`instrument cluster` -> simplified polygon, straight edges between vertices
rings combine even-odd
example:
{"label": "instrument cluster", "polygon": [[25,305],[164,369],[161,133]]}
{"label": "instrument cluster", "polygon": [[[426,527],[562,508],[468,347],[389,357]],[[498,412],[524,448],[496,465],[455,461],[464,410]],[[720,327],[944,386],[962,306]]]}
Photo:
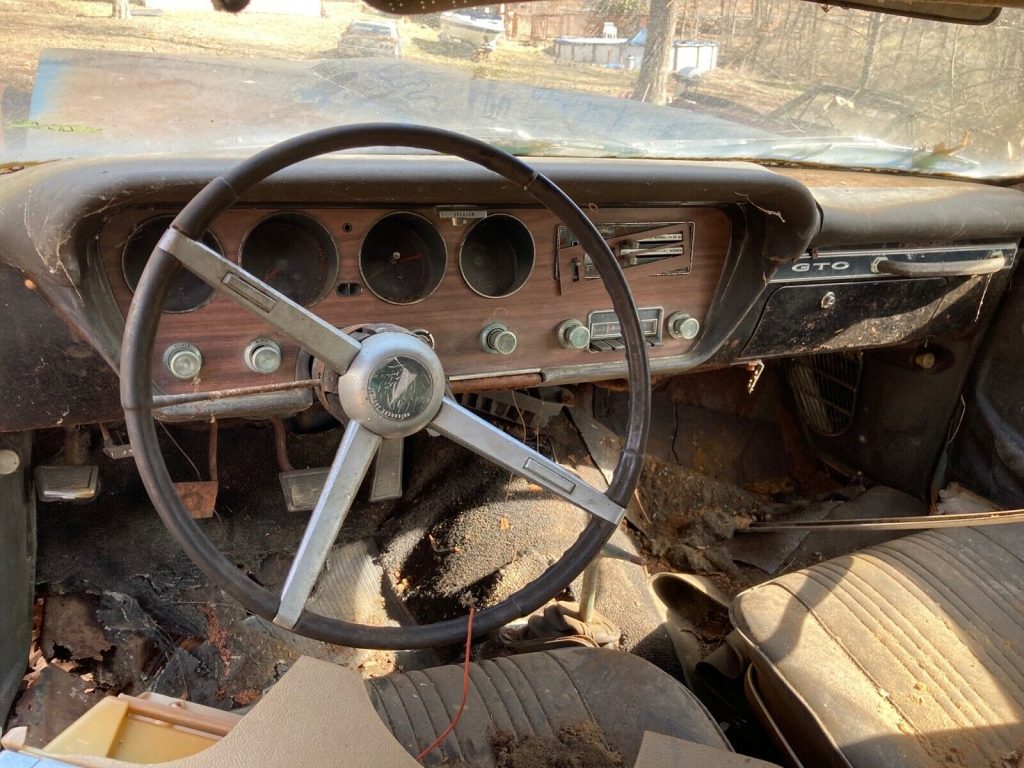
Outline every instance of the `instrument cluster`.
{"label": "instrument cluster", "polygon": [[[489,209],[480,206],[385,209],[300,206],[273,208],[237,207],[224,214],[204,237],[205,243],[261,280],[340,327],[379,322],[394,323],[432,339],[449,375],[454,380],[532,377],[539,384],[544,369],[603,365],[621,358],[623,347],[618,321],[592,262],[569,231],[544,209],[524,206]],[[589,212],[630,280],[653,357],[684,354],[697,340],[730,246],[731,220],[722,208],[666,206],[654,208],[609,207]],[[298,348],[182,268],[175,277],[157,337],[156,384],[169,393],[260,385],[307,377]],[[100,254],[115,303],[126,313],[145,264],[176,210],[164,207],[122,209],[100,231]]]}

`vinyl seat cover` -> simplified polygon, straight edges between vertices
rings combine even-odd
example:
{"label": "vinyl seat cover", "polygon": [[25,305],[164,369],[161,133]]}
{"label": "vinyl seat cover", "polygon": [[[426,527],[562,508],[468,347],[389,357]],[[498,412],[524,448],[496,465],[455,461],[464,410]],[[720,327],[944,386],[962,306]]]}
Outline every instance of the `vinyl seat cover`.
{"label": "vinyl seat cover", "polygon": [[733,621],[747,644],[763,699],[787,741],[807,765],[869,767],[1000,766],[1002,756],[1024,748],[1024,526],[993,526],[984,528],[937,530],[912,535],[782,576],[741,593],[732,604]]}

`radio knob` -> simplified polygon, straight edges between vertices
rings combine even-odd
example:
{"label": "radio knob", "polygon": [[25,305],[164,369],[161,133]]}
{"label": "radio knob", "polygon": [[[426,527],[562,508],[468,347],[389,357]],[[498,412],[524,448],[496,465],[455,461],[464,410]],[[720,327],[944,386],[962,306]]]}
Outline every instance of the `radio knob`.
{"label": "radio knob", "polygon": [[247,366],[252,372],[268,375],[274,373],[279,369],[282,361],[282,355],[280,347],[276,342],[270,339],[256,339],[249,344],[244,353],[244,359]]}
{"label": "radio knob", "polygon": [[701,326],[698,320],[684,312],[676,312],[668,317],[666,325],[669,336],[675,339],[692,340],[699,334]]}
{"label": "radio knob", "polygon": [[559,327],[557,333],[559,344],[563,347],[568,349],[583,350],[589,348],[591,337],[590,330],[581,321],[574,319],[570,319],[563,322]]}
{"label": "radio knob", "polygon": [[484,328],[480,335],[481,345],[484,351],[491,354],[506,355],[512,354],[517,347],[518,341],[516,334],[500,323],[492,323]]}
{"label": "radio knob", "polygon": [[201,353],[193,344],[186,342],[179,342],[168,347],[165,351],[163,357],[164,366],[169,373],[176,378],[183,380],[190,380],[199,374],[203,361]]}

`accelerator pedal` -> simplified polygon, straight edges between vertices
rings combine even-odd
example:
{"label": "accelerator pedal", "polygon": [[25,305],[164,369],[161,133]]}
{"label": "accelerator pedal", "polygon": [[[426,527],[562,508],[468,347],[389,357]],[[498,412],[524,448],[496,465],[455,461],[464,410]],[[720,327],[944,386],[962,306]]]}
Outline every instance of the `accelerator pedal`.
{"label": "accelerator pedal", "polygon": [[375,502],[400,498],[403,494],[403,474],[404,438],[383,439],[374,464],[369,501]]}

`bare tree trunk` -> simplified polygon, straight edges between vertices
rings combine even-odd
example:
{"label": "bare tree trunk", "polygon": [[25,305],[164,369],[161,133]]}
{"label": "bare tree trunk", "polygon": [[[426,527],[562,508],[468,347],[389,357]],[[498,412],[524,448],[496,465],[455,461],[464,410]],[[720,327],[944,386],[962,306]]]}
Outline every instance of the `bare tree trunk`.
{"label": "bare tree trunk", "polygon": [[651,0],[647,36],[640,72],[632,97],[637,100],[655,104],[665,104],[667,100],[666,92],[669,81],[670,58],[679,14],[679,6],[682,0]]}
{"label": "bare tree trunk", "polygon": [[731,7],[729,21],[729,29],[728,46],[731,51],[735,44],[737,20],[738,15],[737,8],[739,0],[733,0]]}
{"label": "bare tree trunk", "polygon": [[880,35],[882,22],[882,14],[878,13],[870,13],[865,55],[859,80],[858,91],[863,91],[867,85],[872,73]]}
{"label": "bare tree trunk", "polygon": [[120,20],[127,20],[131,18],[131,14],[129,0],[111,0],[111,4],[112,8],[111,17]]}

